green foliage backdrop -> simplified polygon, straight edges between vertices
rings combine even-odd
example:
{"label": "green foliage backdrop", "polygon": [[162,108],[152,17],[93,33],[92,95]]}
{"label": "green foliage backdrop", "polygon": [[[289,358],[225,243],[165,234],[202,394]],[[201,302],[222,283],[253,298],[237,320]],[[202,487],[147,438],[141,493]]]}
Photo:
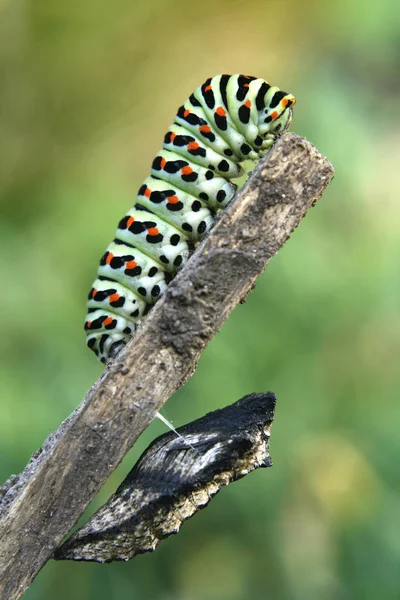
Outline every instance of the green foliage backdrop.
{"label": "green foliage backdrop", "polygon": [[[203,356],[192,380],[169,401],[164,412],[177,426],[253,391],[272,390],[279,396],[272,441],[273,469],[256,473],[226,490],[205,510],[184,526],[180,536],[165,541],[154,555],[144,555],[127,564],[104,565],[48,563],[25,596],[29,600],[150,599],[154,600],[335,599],[390,600],[399,598],[400,538],[398,534],[400,437],[399,386],[400,317],[399,236],[398,170],[400,141],[398,120],[400,51],[399,6],[396,0],[339,0],[335,2],[280,0],[128,1],[0,0],[0,155],[1,251],[0,480],[22,469],[32,451],[72,411],[102,370],[86,347],[82,328],[86,297],[100,257],[123,213],[131,204],[177,107],[208,75],[242,72],[266,78],[297,97],[292,130],[309,138],[333,162],[337,175],[328,192],[272,263],[243,307],[239,306]],[[155,422],[94,501],[97,507],[114,489],[140,451],[164,427]]]}

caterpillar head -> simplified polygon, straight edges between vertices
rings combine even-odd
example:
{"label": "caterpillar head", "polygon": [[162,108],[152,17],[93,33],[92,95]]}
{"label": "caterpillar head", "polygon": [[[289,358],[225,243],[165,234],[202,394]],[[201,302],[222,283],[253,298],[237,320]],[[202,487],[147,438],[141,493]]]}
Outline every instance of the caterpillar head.
{"label": "caterpillar head", "polygon": [[262,148],[268,150],[276,140],[280,136],[288,129],[292,120],[292,109],[296,101],[293,95],[280,90],[276,87],[270,87],[266,93],[264,99],[264,109],[259,111],[258,124],[259,133],[263,140]]}

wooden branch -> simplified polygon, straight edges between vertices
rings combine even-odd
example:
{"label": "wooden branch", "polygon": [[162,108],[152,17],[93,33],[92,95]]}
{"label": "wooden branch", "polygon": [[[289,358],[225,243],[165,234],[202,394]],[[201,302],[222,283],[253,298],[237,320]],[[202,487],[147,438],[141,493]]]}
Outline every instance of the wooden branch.
{"label": "wooden branch", "polygon": [[242,398],[232,405],[217,410],[178,429],[179,437],[172,431],[164,434],[152,442],[111,498],[79,529],[57,549],[54,558],[58,560],[73,560],[107,562],[118,560],[126,561],[140,554],[153,551],[163,539],[178,532],[182,523],[206,506],[223,487],[243,477],[258,468],[273,466],[269,451],[270,429],[274,417],[275,397],[273,393],[253,394]]}
{"label": "wooden branch", "polygon": [[215,227],[146,318],[145,322],[132,341],[106,370],[77,409],[44,444],[17,481],[11,481],[11,488],[3,490],[3,514],[0,524],[0,598],[10,600],[18,599],[81,515],[90,501],[165,402],[192,374],[201,353],[233,309],[246,295],[270,259],[286,241],[308,210],[320,197],[333,176],[333,167],[309,142],[293,134],[285,134],[260,163],[247,183],[222,215]]}

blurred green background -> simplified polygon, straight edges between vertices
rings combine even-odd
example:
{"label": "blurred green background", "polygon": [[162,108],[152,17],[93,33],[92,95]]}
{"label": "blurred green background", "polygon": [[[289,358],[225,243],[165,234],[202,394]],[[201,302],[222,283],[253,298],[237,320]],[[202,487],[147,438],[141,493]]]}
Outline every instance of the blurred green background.
{"label": "blurred green background", "polygon": [[[299,599],[400,599],[399,471],[400,441],[399,203],[398,199],[400,56],[400,6],[397,0],[280,1],[168,0],[127,1],[0,0],[0,154],[1,250],[0,480],[20,471],[46,436],[72,411],[103,369],[86,347],[82,326],[86,298],[100,258],[121,216],[129,208],[179,104],[211,74],[242,72],[267,79],[297,97],[292,130],[312,141],[334,164],[337,176],[323,198],[272,262],[243,307],[239,306],[205,352],[191,381],[167,403],[163,413],[178,426],[253,391],[273,390],[279,397],[271,446],[274,468],[253,474],[224,491],[175,536],[164,542],[154,555],[144,555],[127,564],[98,565],[48,562],[24,597],[28,600],[68,599],[241,600],[249,598]],[[106,500],[148,442],[165,428],[155,421],[104,488],[91,508]]]}

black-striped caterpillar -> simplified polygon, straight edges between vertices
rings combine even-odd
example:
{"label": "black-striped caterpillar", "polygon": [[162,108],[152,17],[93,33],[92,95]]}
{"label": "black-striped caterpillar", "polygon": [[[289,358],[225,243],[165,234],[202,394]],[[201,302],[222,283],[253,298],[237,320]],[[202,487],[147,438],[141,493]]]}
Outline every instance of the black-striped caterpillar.
{"label": "black-striped caterpillar", "polygon": [[246,159],[256,160],[266,153],[277,139],[290,125],[295,98],[258,78],[241,75],[217,75],[198,87],[179,109],[173,123],[165,136],[163,147],[153,161],[151,173],[139,190],[136,204],[119,223],[115,238],[101,259],[97,277],[89,294],[87,315],[85,325],[88,346],[104,364],[109,357],[114,357],[130,338],[140,320],[164,291],[170,280],[187,260],[193,248],[207,233],[214,223],[216,212],[226,206],[234,196],[237,186],[231,181],[244,173],[241,164]]}

